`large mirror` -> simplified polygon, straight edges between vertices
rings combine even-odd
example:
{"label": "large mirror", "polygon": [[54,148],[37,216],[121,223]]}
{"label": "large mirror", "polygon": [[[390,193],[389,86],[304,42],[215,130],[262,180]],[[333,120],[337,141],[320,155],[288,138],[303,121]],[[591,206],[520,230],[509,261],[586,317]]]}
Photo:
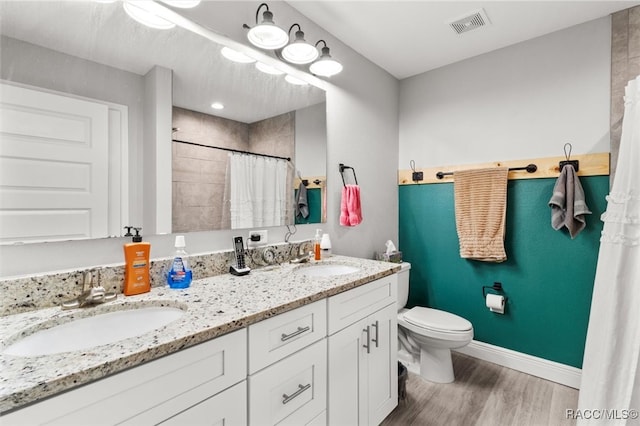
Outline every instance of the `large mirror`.
{"label": "large mirror", "polygon": [[[260,73],[253,64],[233,63],[221,55],[221,45],[179,26],[169,30],[156,30],[141,25],[125,14],[121,2],[105,3],[90,1],[0,1],[1,66],[2,142],[0,149],[2,230],[24,227],[29,233],[3,235],[1,243],[48,241],[122,235],[122,226],[129,224],[146,226],[148,233],[214,230],[234,227],[224,211],[229,192],[229,149],[290,158],[287,192],[293,201],[305,181],[310,203],[325,191],[326,159],[326,111],[324,90],[309,84],[302,86],[288,83],[283,76]],[[80,102],[62,113],[47,111],[42,129],[33,130],[31,124],[49,102],[67,102],[66,97]],[[323,221],[326,213],[317,210],[310,218],[296,217],[295,208],[279,222],[266,225]],[[36,203],[49,199],[63,200],[71,193],[78,194],[80,207],[40,206]],[[79,150],[103,144],[105,148],[71,162]],[[158,154],[157,144],[166,142],[171,146],[169,159]],[[164,194],[172,194],[167,209],[155,201]],[[29,214],[7,218],[8,211],[30,210]],[[32,106],[16,105],[12,102],[32,97]],[[84,204],[87,198],[93,199],[94,216]],[[52,151],[46,162],[33,154]],[[211,103],[222,102],[224,109],[214,110]],[[92,185],[76,185],[84,179]],[[91,192],[99,185],[100,195]],[[169,223],[165,228],[156,224]]]}

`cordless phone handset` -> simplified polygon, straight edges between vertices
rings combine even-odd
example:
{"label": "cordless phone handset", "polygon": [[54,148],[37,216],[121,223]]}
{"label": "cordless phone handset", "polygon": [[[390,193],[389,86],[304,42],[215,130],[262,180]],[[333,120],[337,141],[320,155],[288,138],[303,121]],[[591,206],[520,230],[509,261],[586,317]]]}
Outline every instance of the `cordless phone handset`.
{"label": "cordless phone handset", "polygon": [[246,266],[245,261],[243,238],[240,236],[233,238],[235,255],[236,265],[231,265],[229,270],[231,274],[239,276],[245,275],[249,273],[251,269]]}

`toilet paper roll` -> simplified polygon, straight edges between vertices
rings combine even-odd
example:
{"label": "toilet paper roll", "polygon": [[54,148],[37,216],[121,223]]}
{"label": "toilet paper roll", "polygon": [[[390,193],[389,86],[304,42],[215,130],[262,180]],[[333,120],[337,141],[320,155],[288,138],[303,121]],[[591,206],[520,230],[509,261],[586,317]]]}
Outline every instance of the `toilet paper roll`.
{"label": "toilet paper roll", "polygon": [[505,300],[504,296],[495,294],[486,294],[486,305],[490,311],[495,313],[504,314],[504,310]]}

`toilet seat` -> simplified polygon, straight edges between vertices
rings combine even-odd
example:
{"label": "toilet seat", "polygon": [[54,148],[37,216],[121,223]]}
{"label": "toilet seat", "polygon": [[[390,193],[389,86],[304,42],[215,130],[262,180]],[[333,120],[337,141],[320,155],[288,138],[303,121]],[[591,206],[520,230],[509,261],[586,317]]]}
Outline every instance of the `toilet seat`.
{"label": "toilet seat", "polygon": [[403,315],[406,322],[412,325],[423,329],[430,330],[435,332],[457,334],[458,333],[468,333],[472,328],[472,324],[467,320],[451,313],[435,309],[423,307],[414,307]]}

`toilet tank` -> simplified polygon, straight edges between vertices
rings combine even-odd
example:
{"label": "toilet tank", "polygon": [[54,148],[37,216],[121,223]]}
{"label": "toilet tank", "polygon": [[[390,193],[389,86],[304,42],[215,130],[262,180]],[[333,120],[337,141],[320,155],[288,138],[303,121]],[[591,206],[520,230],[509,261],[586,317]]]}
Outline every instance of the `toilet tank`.
{"label": "toilet tank", "polygon": [[397,303],[397,310],[399,311],[406,306],[408,300],[409,288],[409,275],[411,267],[411,264],[407,262],[401,262],[401,269],[398,273]]}

